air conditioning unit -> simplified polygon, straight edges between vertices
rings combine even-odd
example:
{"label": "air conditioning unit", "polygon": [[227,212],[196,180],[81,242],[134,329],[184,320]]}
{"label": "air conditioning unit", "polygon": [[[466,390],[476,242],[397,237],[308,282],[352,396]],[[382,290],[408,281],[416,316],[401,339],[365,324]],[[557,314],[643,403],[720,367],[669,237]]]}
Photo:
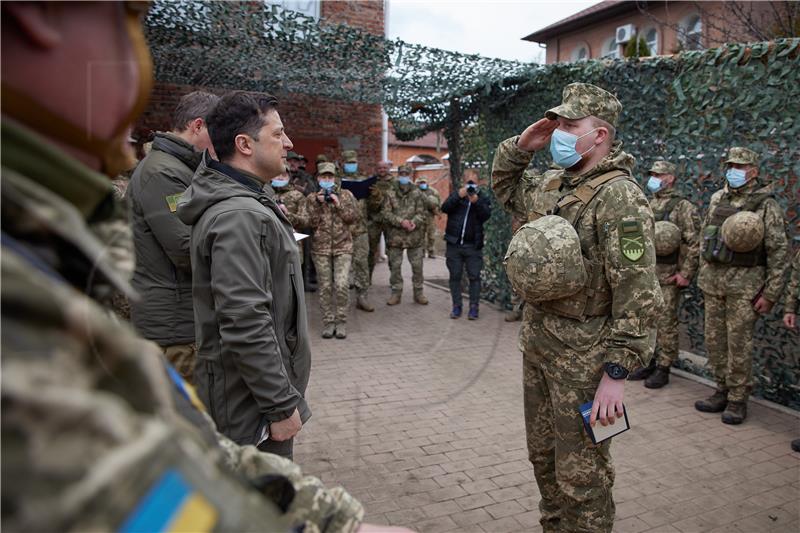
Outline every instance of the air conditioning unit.
{"label": "air conditioning unit", "polygon": [[617,44],[623,44],[628,42],[635,36],[636,30],[633,24],[627,24],[616,28],[616,40]]}

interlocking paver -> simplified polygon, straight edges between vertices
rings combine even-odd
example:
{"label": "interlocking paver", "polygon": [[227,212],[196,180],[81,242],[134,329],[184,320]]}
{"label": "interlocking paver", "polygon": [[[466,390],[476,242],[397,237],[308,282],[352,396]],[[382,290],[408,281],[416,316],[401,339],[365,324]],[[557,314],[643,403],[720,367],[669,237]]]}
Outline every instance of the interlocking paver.
{"label": "interlocking paver", "polygon": [[[539,494],[527,456],[522,405],[521,356],[516,347],[517,324],[505,323],[501,312],[483,304],[480,321],[449,320],[449,294],[429,286],[425,289],[431,305],[420,306],[411,302],[409,265],[404,265],[408,293],[400,305],[387,308],[382,301],[389,294],[386,263],[377,265],[371,298],[377,304],[375,313],[350,312],[347,340],[313,338],[313,368],[307,395],[314,415],[297,438],[295,459],[309,475],[317,475],[329,486],[341,484],[364,504],[368,521],[404,525],[425,532],[450,531],[488,533],[541,531],[538,508]],[[694,411],[693,401],[708,395],[709,387],[674,374],[667,388],[649,392],[638,383],[626,383],[626,399],[632,430],[614,440],[612,448],[617,474],[614,493],[618,511],[614,531],[695,532],[800,531],[800,454],[790,452],[789,441],[800,436],[800,418],[751,402],[748,421],[737,427],[721,425],[719,416]],[[319,335],[320,326],[317,295],[308,295],[312,334]],[[426,275],[446,278],[443,259],[425,260]]]}

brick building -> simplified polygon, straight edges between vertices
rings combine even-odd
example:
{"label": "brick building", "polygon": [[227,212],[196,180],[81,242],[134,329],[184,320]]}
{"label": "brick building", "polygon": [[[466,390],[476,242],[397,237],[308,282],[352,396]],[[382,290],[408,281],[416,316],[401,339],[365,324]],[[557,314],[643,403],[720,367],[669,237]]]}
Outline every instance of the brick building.
{"label": "brick building", "polygon": [[699,2],[679,1],[653,1],[643,2],[612,0],[605,0],[573,15],[532,33],[522,39],[546,46],[546,64],[604,58],[621,58],[628,40],[640,35],[646,41],[651,55],[668,55],[682,50],[712,48],[730,41],[748,40],[746,24],[750,22],[768,27],[775,16],[771,2],[737,2],[735,7],[742,11],[733,12],[730,4],[718,1]]}
{"label": "brick building", "polygon": [[[383,139],[385,124],[380,105],[326,99],[307,94],[286,94],[276,93],[280,101],[279,108],[287,133],[294,144],[294,150],[306,156],[309,160],[307,171],[315,172],[315,155],[323,152],[330,158],[339,159],[342,150],[353,149],[358,151],[362,173],[372,174],[376,163],[383,157]],[[296,0],[274,0],[270,2],[315,18],[322,24],[345,24],[376,35],[385,36],[385,7],[383,1],[324,2],[319,0],[300,1]],[[148,140],[153,131],[169,129],[171,116],[181,96],[200,87],[181,86],[157,83],[154,88],[148,108],[135,126],[134,135],[137,139]],[[203,87],[201,89],[220,94],[226,91],[212,87]]]}

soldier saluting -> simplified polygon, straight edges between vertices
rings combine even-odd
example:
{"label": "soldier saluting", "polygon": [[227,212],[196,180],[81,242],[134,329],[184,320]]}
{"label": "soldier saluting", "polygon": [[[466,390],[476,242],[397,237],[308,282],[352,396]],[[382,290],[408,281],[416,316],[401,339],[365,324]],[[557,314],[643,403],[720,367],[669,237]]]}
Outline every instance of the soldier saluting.
{"label": "soldier saluting", "polygon": [[[500,143],[493,164],[493,187],[499,201],[511,212],[530,221],[517,232],[507,255],[507,271],[514,287],[527,301],[519,341],[523,357],[524,401],[528,450],[542,498],[540,503],[541,523],[545,530],[611,531],[615,510],[612,494],[614,474],[607,440],[595,447],[586,432],[577,406],[593,400],[591,419],[605,425],[623,415],[623,394],[626,375],[649,359],[653,349],[655,317],[663,301],[654,269],[653,216],[644,194],[631,177],[634,160],[614,138],[622,105],[611,93],[592,85],[577,82],[564,88],[562,104],[546,112],[546,117],[528,127],[522,134]],[[549,180],[525,171],[535,151],[549,147],[554,161],[563,170],[553,171]],[[561,265],[556,275],[537,275],[537,265]],[[578,260],[565,265],[564,256]]]}

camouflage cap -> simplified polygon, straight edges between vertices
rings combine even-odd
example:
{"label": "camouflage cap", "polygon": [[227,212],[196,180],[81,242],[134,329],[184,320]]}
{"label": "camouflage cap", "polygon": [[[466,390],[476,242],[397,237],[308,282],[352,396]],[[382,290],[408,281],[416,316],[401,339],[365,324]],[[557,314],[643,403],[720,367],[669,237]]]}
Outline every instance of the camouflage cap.
{"label": "camouflage cap", "polygon": [[342,152],[343,163],[344,162],[357,162],[357,152],[354,150],[346,150]]}
{"label": "camouflage cap", "polygon": [[730,147],[728,154],[728,159],[724,162],[727,164],[731,163],[738,164],[758,165],[759,161],[759,158],[756,152],[744,147]]}
{"label": "camouflage cap", "polygon": [[316,162],[319,163],[323,162],[327,162],[328,160],[327,156],[324,154],[318,154],[316,157]]}
{"label": "camouflage cap", "polygon": [[765,228],[762,218],[757,213],[750,211],[740,211],[730,216],[724,221],[720,230],[721,236],[723,241],[728,248],[734,252],[741,253],[746,253],[755,250],[763,241],[765,234]]}
{"label": "camouflage cap", "polygon": [[298,158],[302,161],[308,162],[306,161],[308,161],[306,157],[302,154],[298,154]]}
{"label": "camouflage cap", "polygon": [[649,170],[649,172],[656,174],[665,174],[674,175],[676,170],[676,165],[670,162],[663,160],[658,160],[654,162]]}
{"label": "camouflage cap", "polygon": [[622,107],[618,99],[612,94],[599,87],[584,83],[573,83],[566,86],[563,91],[561,105],[544,112],[548,119],[555,120],[558,116],[570,119],[580,119],[591,115],[607,122],[616,127]]}
{"label": "camouflage cap", "polygon": [[287,160],[290,160],[295,159],[299,160],[300,158],[298,155],[298,154],[293,151],[289,151],[287,154]]}
{"label": "camouflage cap", "polygon": [[413,167],[412,166],[407,164],[403,164],[398,166],[398,174],[402,174],[409,175],[414,172],[413,171]]}
{"label": "camouflage cap", "polygon": [[418,183],[427,183],[428,181],[426,177],[422,176],[420,176],[415,180],[417,184]]}
{"label": "camouflage cap", "polygon": [[322,162],[317,165],[317,175],[326,174],[336,175],[336,167],[334,163],[328,162]]}

